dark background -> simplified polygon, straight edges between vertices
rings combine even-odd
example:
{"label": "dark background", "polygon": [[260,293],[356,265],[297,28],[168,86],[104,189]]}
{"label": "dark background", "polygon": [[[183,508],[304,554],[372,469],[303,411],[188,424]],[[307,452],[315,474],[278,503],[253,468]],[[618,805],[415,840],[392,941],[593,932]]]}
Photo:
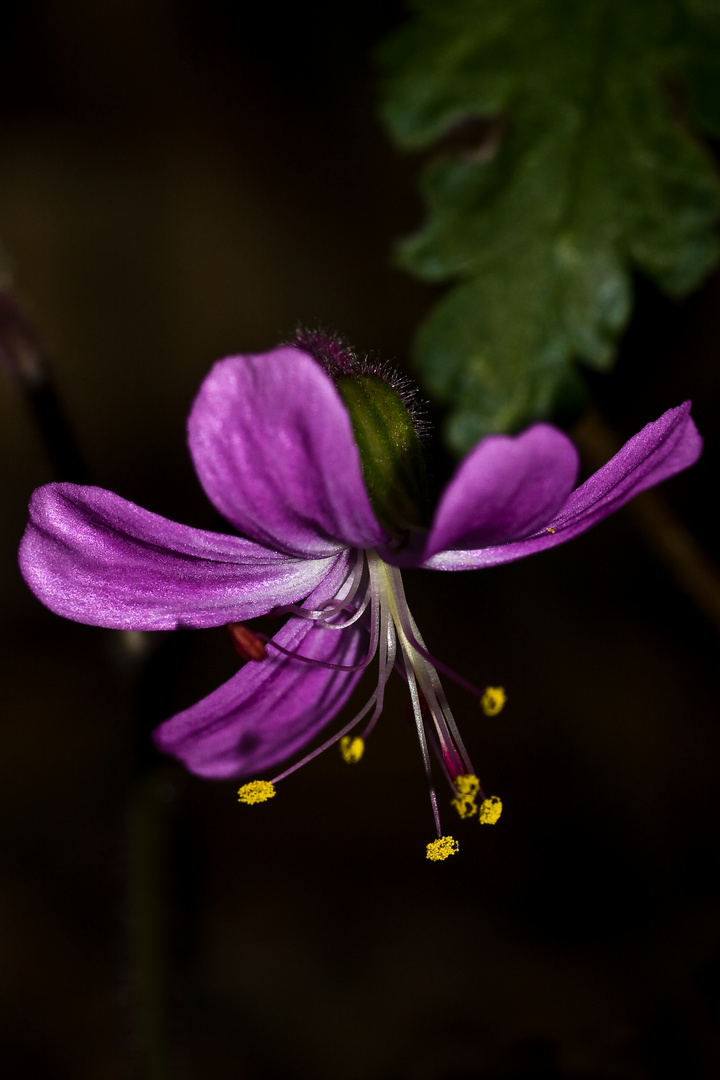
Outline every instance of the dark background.
{"label": "dark background", "polygon": [[[484,719],[473,700],[449,686],[451,702],[487,789],[504,797],[504,817],[493,829],[443,818],[462,844],[459,856],[437,865],[423,858],[433,828],[420,759],[399,679],[360,767],[347,768],[332,750],[282,786],[278,798],[263,807],[238,807],[234,785],[203,782],[168,764],[163,780],[168,822],[166,921],[174,1075],[180,1078],[363,1080],[552,1080],[713,1080],[720,1071],[720,890],[718,886],[718,645],[716,633],[652,555],[625,512],[571,544],[520,563],[473,574],[407,574],[409,601],[430,648],[472,681],[505,685],[509,703],[498,719]],[[392,268],[392,244],[422,218],[412,179],[419,163],[395,156],[375,119],[371,48],[403,15],[398,3],[251,5],[191,0],[30,0],[11,5],[0,46],[0,232],[11,257],[15,282],[48,348],[58,386],[91,480],[162,514],[199,526],[219,527],[193,475],[184,442],[184,418],[211,361],[227,353],[269,349],[301,322],[317,320],[404,366],[413,329],[433,295]],[[0,1071],[14,1080],[109,1080],[135,1076],[132,981],[127,954],[125,803],[138,693],[147,719],[161,719],[230,677],[236,662],[222,630],[162,640],[140,688],[114,633],[71,624],[46,612],[24,588],[14,562],[31,490],[56,477],[19,389],[0,382],[2,739],[0,745]],[[716,277],[685,305],[672,305],[640,281],[636,313],[615,374],[592,382],[608,423],[624,438],[688,396],[708,448],[700,465],[664,486],[667,499],[717,560],[719,281]]]}

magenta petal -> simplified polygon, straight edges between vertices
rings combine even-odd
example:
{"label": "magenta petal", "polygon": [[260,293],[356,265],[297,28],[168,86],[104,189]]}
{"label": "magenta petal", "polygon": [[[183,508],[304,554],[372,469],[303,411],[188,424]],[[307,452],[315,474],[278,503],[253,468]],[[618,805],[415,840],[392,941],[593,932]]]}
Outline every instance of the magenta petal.
{"label": "magenta petal", "polygon": [[330,379],[307,353],[288,345],[260,355],[231,357],[216,363],[200,388],[188,421],[189,446],[200,481],[213,504],[243,535],[292,555],[315,558],[331,555],[343,547],[367,548],[386,540],[370,505],[348,413]]}
{"label": "magenta petal", "polygon": [[[176,755],[190,771],[204,777],[218,779],[252,776],[287,758],[304,747],[337,713],[347,700],[362,673],[335,670],[280,654],[269,645],[266,660],[249,662],[231,679],[197,704],[163,723],[153,734],[158,749]],[[341,631],[322,630],[306,619],[292,617],[273,639],[284,648],[329,663],[350,666],[360,662],[367,647],[367,633],[356,625]],[[318,603],[317,598],[310,597],[308,603]]]}
{"label": "magenta petal", "polygon": [[243,539],[184,526],[147,511],[101,488],[51,483],[33,493],[30,505],[30,519],[19,552],[20,568],[29,587],[48,608],[65,617],[93,625],[140,630],[217,626],[230,621],[244,620],[305,597],[336,565],[339,573],[346,573],[347,558],[296,560]]}
{"label": "magenta petal", "polygon": [[690,416],[690,401],[669,410],[656,421],[647,425],[624,445],[612,459],[572,493],[557,513],[545,522],[542,530],[516,542],[474,550],[444,551],[431,557],[423,564],[428,568],[447,570],[473,569],[514,560],[569,540],[612,513],[637,494],[693,464],[702,452],[702,441]]}
{"label": "magenta petal", "polygon": [[577,478],[578,456],[574,446],[564,433],[547,424],[537,424],[518,436],[494,435],[485,438],[464,460],[446,489],[438,507],[426,546],[428,556],[453,548],[473,548],[502,543],[533,532],[550,519],[566,500]]}

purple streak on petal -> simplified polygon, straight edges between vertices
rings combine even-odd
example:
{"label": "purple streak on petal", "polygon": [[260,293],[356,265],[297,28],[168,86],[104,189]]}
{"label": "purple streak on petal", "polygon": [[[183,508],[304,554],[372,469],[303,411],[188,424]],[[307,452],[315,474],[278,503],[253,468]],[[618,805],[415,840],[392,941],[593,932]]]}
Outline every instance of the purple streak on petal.
{"label": "purple streak on petal", "polygon": [[690,415],[690,401],[669,410],[656,421],[647,425],[624,445],[614,457],[572,493],[557,514],[545,523],[542,531],[516,542],[477,550],[443,551],[424,562],[425,568],[445,570],[472,569],[511,561],[564,542],[583,532],[619,508],[634,496],[693,464],[702,452],[702,440]]}
{"label": "purple streak on petal", "polygon": [[337,563],[338,573],[344,574],[348,559],[296,560],[241,538],[214,533],[174,523],[100,488],[52,483],[34,492],[30,504],[30,519],[19,553],[20,568],[30,589],[52,611],[74,620],[106,627],[147,630],[213,626],[252,618],[282,604],[295,602],[309,594]]}
{"label": "purple streak on petal", "polygon": [[[153,732],[158,749],[176,755],[191,772],[208,778],[221,779],[252,776],[285,759],[305,746],[337,713],[347,700],[362,673],[333,670],[282,655],[269,648],[267,658],[261,662],[250,662],[226,683],[194,706],[168,720]],[[282,647],[331,663],[351,666],[361,659],[367,647],[367,632],[357,624],[343,631],[323,630],[304,618],[291,618],[274,638]],[[308,601],[308,605],[321,603],[333,594],[322,584]]]}
{"label": "purple streak on petal", "polygon": [[188,420],[189,445],[199,479],[215,507],[244,534],[258,542],[300,557],[318,558],[336,553],[342,547],[367,548],[381,543],[386,539],[373,513],[363,480],[361,465],[348,414],[332,382],[309,355],[291,345],[260,355],[231,357],[217,363],[202,384]]}

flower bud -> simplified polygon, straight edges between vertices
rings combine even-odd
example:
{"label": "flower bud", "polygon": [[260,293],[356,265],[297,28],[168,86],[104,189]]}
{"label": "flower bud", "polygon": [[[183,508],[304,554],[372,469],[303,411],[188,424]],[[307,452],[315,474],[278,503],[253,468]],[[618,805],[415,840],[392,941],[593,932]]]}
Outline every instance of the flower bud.
{"label": "flower bud", "polygon": [[418,431],[424,425],[415,412],[414,391],[408,392],[407,384],[389,367],[370,358],[361,358],[339,337],[318,329],[299,329],[291,343],[310,354],[333,381],[350,415],[355,440],[359,450],[365,483],[371,503],[379,522],[390,534],[396,547],[405,546],[413,529],[428,527],[430,519],[424,458]]}
{"label": "flower bud", "polygon": [[405,539],[411,530],[427,525],[427,488],[422,448],[411,416],[399,393],[378,374],[340,375],[335,381],[338,391],[350,415],[355,440],[359,450],[365,483],[371,503],[380,523],[399,540]]}

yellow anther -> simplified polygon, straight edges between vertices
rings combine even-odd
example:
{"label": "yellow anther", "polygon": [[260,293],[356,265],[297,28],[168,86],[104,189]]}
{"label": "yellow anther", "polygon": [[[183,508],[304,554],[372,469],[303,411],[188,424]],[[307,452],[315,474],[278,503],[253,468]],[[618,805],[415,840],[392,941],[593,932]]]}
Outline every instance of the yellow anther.
{"label": "yellow anther", "polygon": [[481,824],[495,824],[500,818],[502,811],[502,803],[499,797],[493,796],[484,800],[480,806],[479,819]]}
{"label": "yellow anther", "polygon": [[359,737],[344,736],[340,741],[340,751],[344,761],[347,763],[356,763],[360,761],[364,752],[364,740]]}
{"label": "yellow anther", "polygon": [[433,841],[427,845],[427,858],[433,861],[440,861],[457,852],[459,848],[459,843],[450,836],[444,836]]}
{"label": "yellow anther", "polygon": [[454,798],[451,803],[456,809],[461,818],[465,818],[473,815],[477,812],[477,807],[475,798],[479,790],[479,779],[473,774],[465,774],[455,777],[454,784],[458,792],[458,797]]}
{"label": "yellow anther", "polygon": [[479,789],[479,781],[477,776],[473,774],[463,774],[456,777],[454,783],[457,790],[460,795],[474,797],[477,793]]}
{"label": "yellow anther", "polygon": [[276,790],[273,784],[268,781],[258,780],[254,780],[242,786],[238,791],[238,801],[249,804],[261,803],[275,796]]}
{"label": "yellow anther", "polygon": [[492,687],[488,686],[480,700],[480,704],[483,711],[486,716],[494,716],[500,713],[506,702],[507,698],[503,687]]}
{"label": "yellow anther", "polygon": [[553,534],[555,533],[555,529],[548,527],[547,527],[546,531]]}

